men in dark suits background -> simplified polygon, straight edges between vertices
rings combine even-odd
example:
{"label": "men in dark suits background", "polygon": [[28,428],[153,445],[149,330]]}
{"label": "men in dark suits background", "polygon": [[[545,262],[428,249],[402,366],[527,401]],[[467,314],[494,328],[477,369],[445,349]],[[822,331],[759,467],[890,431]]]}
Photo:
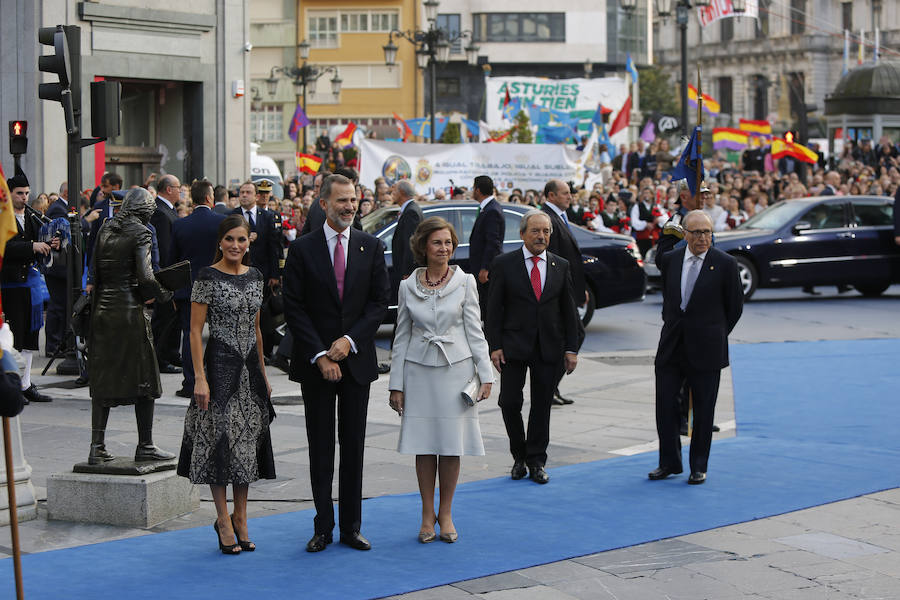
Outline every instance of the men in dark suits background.
{"label": "men in dark suits background", "polygon": [[[569,263],[563,258],[547,251],[552,232],[550,216],[539,210],[533,210],[523,215],[520,226],[520,236],[524,243],[522,248],[496,257],[491,268],[487,315],[485,331],[491,352],[491,361],[501,374],[501,389],[499,403],[510,442],[510,448],[514,461],[511,473],[513,480],[525,477],[527,465],[532,481],[543,484],[550,480],[544,468],[547,457],[551,398],[558,379],[559,364],[563,363],[566,372],[571,373],[577,365],[579,321],[572,292],[572,283]],[[521,413],[524,401],[523,391],[526,370],[530,371],[531,404],[526,435]]]}
{"label": "men in dark suits background", "polygon": [[411,274],[415,267],[415,263],[410,246],[410,239],[423,218],[422,210],[415,201],[415,189],[411,181],[403,179],[395,183],[391,191],[391,196],[394,204],[400,207],[400,215],[391,240],[392,258],[391,287],[391,304],[397,304],[398,291],[401,281]]}
{"label": "men in dark suits background", "polygon": [[[40,392],[31,381],[31,369],[34,352],[39,349],[39,331],[43,323],[42,312],[35,314],[32,308],[32,296],[39,293],[38,287],[40,276],[34,268],[36,257],[49,254],[52,246],[37,240],[39,226],[29,214],[32,209],[26,207],[30,192],[30,186],[25,174],[17,169],[16,174],[7,180],[18,233],[7,241],[0,274],[2,282],[3,309],[14,338],[14,348],[20,352],[25,364],[21,379],[21,390],[26,400],[34,402],[50,402],[52,398]],[[58,240],[53,242],[58,249]]]}
{"label": "men in dark suits background", "polygon": [[[55,260],[45,271],[45,279],[50,297],[47,305],[45,331],[45,354],[52,357],[64,341],[65,331],[67,297],[70,292],[67,285],[67,268],[65,262]],[[67,181],[60,185],[58,199],[48,207],[45,216],[52,220],[60,218],[67,219],[69,213]]]}
{"label": "men in dark suits background", "polygon": [[335,520],[331,494],[334,470],[335,432],[335,406],[337,397],[338,437],[340,448],[339,488],[339,526],[341,542],[357,550],[367,550],[372,546],[361,534],[362,473],[369,385],[377,378],[375,334],[386,313],[390,291],[382,244],[377,238],[351,227],[358,203],[352,180],[340,175],[331,175],[323,182],[319,201],[327,216],[323,227],[299,238],[291,244],[285,268],[285,314],[293,339],[290,380],[300,382],[306,413],[306,424],[310,458],[311,485],[316,509],[315,531],[306,548],[311,552],[323,551],[331,541]]}
{"label": "men in dark suits background", "polygon": [[319,202],[320,197],[319,194],[321,187],[321,182],[332,173],[328,171],[321,171],[314,177],[314,197],[315,199],[310,206],[306,219],[299,235],[302,236],[319,229],[325,224],[325,213]]}
{"label": "men in dark suits background", "polygon": [[712,247],[712,222],[702,210],[692,210],[685,217],[682,223],[687,246],[667,253],[658,261],[663,283],[663,325],[655,361],[656,381],[656,418],[659,441],[659,467],[648,474],[650,479],[657,480],[682,472],[681,443],[679,431],[679,393],[685,380],[690,390],[694,416],[690,453],[690,484],[705,483],[712,434],[713,420],[721,369],[728,366],[728,337],[742,313],[743,295],[735,258]]}
{"label": "men in dark suits background", "polygon": [[122,190],[123,178],[115,172],[107,172],[102,175],[100,184],[93,192],[91,196],[91,214],[97,214],[96,218],[88,218],[91,224],[87,247],[85,251],[85,259],[87,267],[92,264],[93,249],[96,241],[97,234],[102,223],[111,218],[113,214],[111,203],[114,191]]}
{"label": "men in dark suits background", "polygon": [[494,258],[502,252],[502,247],[505,234],[505,222],[501,206],[494,197],[494,185],[490,177],[483,175],[475,177],[472,192],[473,199],[479,202],[478,215],[473,226],[469,240],[469,252],[471,273],[476,276],[483,320],[485,317],[488,298],[488,291],[489,269]]}
{"label": "men in dark suits background", "polygon": [[825,185],[820,195],[825,196],[829,196],[836,195],[841,182],[840,174],[836,171],[828,171],[824,176]]}
{"label": "men in dark suits background", "polygon": [[[186,260],[190,261],[192,281],[196,280],[197,275],[202,268],[211,265],[214,260],[218,228],[225,216],[212,211],[214,196],[213,185],[206,181],[195,181],[191,186],[190,193],[194,208],[191,214],[174,222],[172,229],[172,261],[176,263]],[[179,316],[182,335],[181,351],[183,370],[183,378],[182,387],[175,394],[181,397],[192,398],[194,383],[194,374],[190,348],[191,286],[186,286],[174,292],[174,298]]]}
{"label": "men in dark suits background", "polygon": [[[151,323],[154,336],[154,341],[160,373],[182,373],[180,365],[183,364],[180,356],[181,334],[178,315],[174,301],[154,303],[154,310]],[[150,219],[150,224],[155,229],[159,253],[159,266],[164,269],[172,264],[172,227],[178,217],[175,205],[180,199],[181,186],[177,177],[167,173],[158,179],[157,186],[156,209]]]}
{"label": "men in dark suits background", "polygon": [[226,216],[234,210],[228,206],[228,201],[229,197],[227,187],[220,185],[214,186],[214,205],[212,210],[217,214]]}
{"label": "men in dark suits background", "polygon": [[[561,180],[551,180],[545,185],[544,192],[545,202],[542,206],[542,210],[550,217],[553,231],[547,249],[554,254],[568,260],[573,284],[573,297],[577,305],[581,306],[587,303],[588,299],[585,280],[582,254],[579,246],[572,232],[569,222],[567,212],[573,200],[569,186]],[[558,386],[564,374],[563,366],[561,363],[553,400],[554,404],[561,405],[575,403],[571,399],[563,397],[559,391]],[[584,336],[580,334],[579,339],[579,348]]]}

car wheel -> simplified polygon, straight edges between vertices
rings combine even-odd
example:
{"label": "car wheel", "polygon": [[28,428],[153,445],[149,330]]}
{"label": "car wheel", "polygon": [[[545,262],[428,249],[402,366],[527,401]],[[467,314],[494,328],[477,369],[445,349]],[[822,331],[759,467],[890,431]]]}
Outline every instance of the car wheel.
{"label": "car wheel", "polygon": [[739,255],[735,257],[738,264],[739,277],[743,291],[745,301],[749,300],[757,288],[758,282],[758,274],[756,269],[752,262],[746,257]]}
{"label": "car wheel", "polygon": [[881,295],[890,285],[889,283],[877,283],[873,284],[864,284],[854,285],[855,288],[863,295],[867,297],[876,297]]}
{"label": "car wheel", "polygon": [[577,308],[580,319],[581,318],[582,322],[585,327],[589,324],[595,311],[596,303],[594,292],[589,286],[587,289],[589,297],[587,303]]}

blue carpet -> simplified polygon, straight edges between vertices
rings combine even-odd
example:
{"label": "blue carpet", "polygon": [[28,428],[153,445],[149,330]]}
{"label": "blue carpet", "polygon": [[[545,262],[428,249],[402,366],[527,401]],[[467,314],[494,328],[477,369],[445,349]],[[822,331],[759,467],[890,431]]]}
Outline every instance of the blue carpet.
{"label": "blue carpet", "polygon": [[[312,530],[312,512],[306,511],[255,519],[250,523],[259,551],[228,558],[218,554],[211,526],[25,556],[23,566],[27,598],[217,598],[368,598],[390,595],[753,520],[900,486],[900,449],[896,434],[900,406],[898,402],[900,339],[732,346],[738,437],[715,442],[710,462],[710,478],[705,486],[685,486],[685,475],[654,483],[645,474],[656,466],[656,452],[551,469],[552,481],[547,487],[503,477],[459,486],[454,513],[461,540],[456,544],[417,544],[419,500],[416,494],[381,497],[364,502],[364,531],[375,547],[365,554],[335,544],[320,554],[307,554],[303,547]],[[5,562],[0,589],[12,590],[11,563]]]}

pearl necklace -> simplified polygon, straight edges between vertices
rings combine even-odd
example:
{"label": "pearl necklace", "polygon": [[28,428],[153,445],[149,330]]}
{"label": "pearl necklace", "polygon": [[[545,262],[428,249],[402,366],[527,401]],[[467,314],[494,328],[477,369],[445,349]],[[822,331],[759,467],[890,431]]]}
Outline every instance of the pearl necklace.
{"label": "pearl necklace", "polygon": [[425,284],[430,287],[436,287],[440,285],[444,282],[447,277],[449,273],[450,267],[448,266],[443,276],[437,281],[433,282],[428,278],[428,273],[426,269],[425,274]]}

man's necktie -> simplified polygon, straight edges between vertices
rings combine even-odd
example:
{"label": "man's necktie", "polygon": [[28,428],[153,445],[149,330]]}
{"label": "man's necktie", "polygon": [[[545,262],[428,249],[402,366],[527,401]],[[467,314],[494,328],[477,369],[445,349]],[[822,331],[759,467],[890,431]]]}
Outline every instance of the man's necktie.
{"label": "man's necktie", "polygon": [[255,229],[255,222],[252,215],[252,211],[247,210],[249,211],[246,211],[246,217],[250,227],[251,231]]}
{"label": "man's necktie", "polygon": [[700,270],[701,259],[696,256],[689,257],[689,265],[685,277],[686,278],[685,289],[681,304],[681,310],[683,311],[686,307],[689,301]]}
{"label": "man's necktie", "polygon": [[339,297],[342,301],[344,289],[345,271],[346,267],[345,262],[345,254],[342,242],[342,235],[339,234],[336,239],[336,243],[333,256],[334,260],[334,269]]}
{"label": "man's necktie", "polygon": [[533,265],[530,274],[531,283],[537,300],[540,300],[542,290],[540,273],[538,267],[538,263],[540,258],[536,256],[532,256]]}
{"label": "man's necktie", "polygon": [[562,215],[563,220],[569,230],[571,231],[571,224],[567,216],[567,212],[563,212]]}

